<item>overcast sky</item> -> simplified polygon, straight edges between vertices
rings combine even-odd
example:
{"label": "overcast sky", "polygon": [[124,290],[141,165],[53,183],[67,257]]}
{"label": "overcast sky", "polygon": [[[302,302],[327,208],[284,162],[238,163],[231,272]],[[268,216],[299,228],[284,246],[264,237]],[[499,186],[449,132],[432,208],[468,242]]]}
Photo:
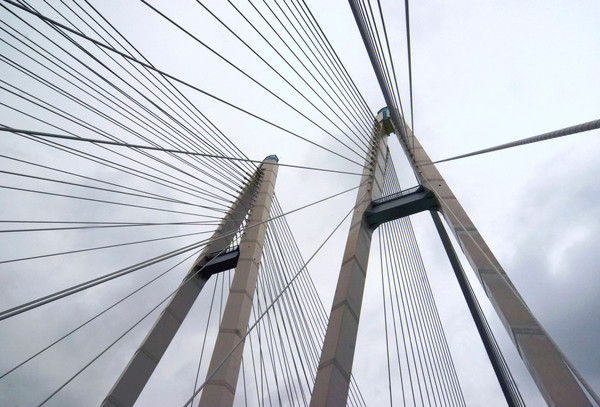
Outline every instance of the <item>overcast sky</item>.
{"label": "overcast sky", "polygon": [[[436,160],[600,118],[600,32],[600,5],[593,1],[480,2],[442,0],[410,3],[414,102],[414,131],[432,159]],[[597,269],[600,257],[595,238],[600,235],[600,133],[595,131],[537,144],[443,164],[437,166],[533,312],[596,392],[600,393],[600,275]],[[288,128],[327,147],[342,151],[331,138],[235,71],[138,2],[105,1],[93,3],[157,68]],[[468,406],[505,406],[428,213],[412,219]],[[189,264],[112,316],[104,319],[0,381],[0,406],[23,406],[38,403],[179,283]],[[145,245],[143,249],[119,249],[86,255],[0,265],[1,309],[5,309],[205,237],[201,236]],[[3,372],[154,275],[166,268],[154,266],[143,276],[135,275],[0,323],[0,368]],[[356,171],[358,167],[183,86],[182,91],[252,160],[276,153],[282,163]],[[181,405],[190,395],[203,333],[199,329],[209,297],[200,298],[137,403],[142,406]],[[199,38],[215,48],[302,111],[311,108],[193,0],[152,3]],[[385,354],[378,361],[371,350],[381,349],[383,328],[378,263],[378,241],[374,238],[354,367],[355,376],[369,406],[387,402]],[[375,115],[384,102],[347,2],[341,1],[306,1]],[[56,201],[7,190],[0,192],[0,219],[105,219],[155,221],[157,215],[79,203]],[[152,323],[154,315],[59,394],[48,405],[94,405],[101,401]],[[5,259],[191,231],[188,227],[142,233],[130,231],[46,235],[30,234],[25,238],[3,233],[0,254]],[[275,191],[285,212],[356,185],[358,177],[280,167]],[[288,216],[303,256],[308,259],[355,202],[354,192]],[[4,154],[77,171],[117,183],[120,175],[61,154],[2,134],[0,150]],[[466,261],[464,265],[528,405],[544,403]],[[326,309],[330,308],[348,227],[345,223],[309,267]],[[401,2],[382,1],[404,105],[408,107],[408,82],[403,8]],[[293,75],[230,6],[214,0],[205,5],[231,26],[284,75]],[[397,142],[392,135],[389,144],[402,186],[409,187],[416,183]],[[50,92],[25,82],[5,63],[1,63],[0,77],[54,103]],[[2,107],[0,122],[15,127],[51,130]],[[0,9],[1,22],[21,27],[6,10]],[[257,19],[246,2],[235,2],[249,19]],[[2,168],[18,172],[28,169],[3,159]],[[3,91],[2,99],[16,107],[23,103]],[[333,125],[317,115],[323,128],[338,135]],[[1,42],[0,55],[17,55]],[[34,2],[40,11],[55,16],[42,2]],[[4,176],[3,185],[23,185]],[[297,81],[293,83],[308,95],[308,89]],[[78,108],[64,105],[77,115]]]}

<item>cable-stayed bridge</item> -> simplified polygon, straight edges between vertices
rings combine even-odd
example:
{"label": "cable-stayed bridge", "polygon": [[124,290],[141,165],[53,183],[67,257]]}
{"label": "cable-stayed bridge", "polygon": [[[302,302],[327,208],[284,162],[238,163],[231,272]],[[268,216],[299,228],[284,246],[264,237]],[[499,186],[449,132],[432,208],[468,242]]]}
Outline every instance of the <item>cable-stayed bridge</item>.
{"label": "cable-stayed bridge", "polygon": [[[187,315],[169,313],[183,324],[162,359],[154,348],[142,354],[158,366],[138,399],[138,405],[197,404],[209,386],[228,387],[212,377],[225,358],[212,356],[219,324],[226,334],[227,293],[253,293],[245,341],[237,381],[235,404],[274,405],[325,404],[314,396],[316,374],[329,366],[322,350],[326,328],[337,307],[333,294],[347,236],[356,219],[400,216],[377,213],[373,184],[379,182],[379,195],[397,198],[395,210],[408,208],[402,198],[417,199],[424,190],[401,191],[418,183],[434,195],[434,203],[419,210],[441,209],[450,232],[458,235],[448,195],[436,185],[412,135],[413,130],[432,156],[442,159],[465,152],[449,147],[460,141],[438,131],[448,125],[424,106],[438,103],[477,122],[493,110],[474,104],[466,111],[457,107],[473,94],[444,92],[441,84],[464,78],[452,71],[453,57],[423,51],[438,29],[462,27],[460,6],[450,22],[415,5],[409,14],[393,5],[357,2],[332,6],[289,2],[166,5],[160,3],[2,2],[3,251],[2,260],[2,405],[100,405],[180,283],[203,273],[206,283]],[[428,213],[388,223],[369,221],[374,232],[361,320],[347,404],[472,405],[512,402],[544,403],[489,302],[478,281],[468,274],[507,361],[506,365],[489,334],[492,359],[496,358],[502,390],[485,354],[457,284]],[[494,221],[481,232],[511,279],[515,275],[505,258],[522,254],[514,263],[532,275],[514,283],[535,312],[569,357],[584,353],[570,368],[597,390],[598,361],[593,351],[598,329],[594,300],[598,282],[592,272],[594,251],[583,252],[593,241],[596,210],[593,153],[597,144],[592,133],[539,144],[500,159],[502,172],[489,172],[492,154],[469,159],[480,167],[448,178],[473,180],[465,196],[454,190],[477,224],[482,212]],[[467,152],[542,133],[548,138],[594,129],[596,117],[583,114],[594,102],[593,84],[574,101],[582,113],[571,122],[522,129],[512,125],[516,115],[499,112],[500,121],[477,132],[482,141],[468,145]],[[267,215],[256,221],[264,178],[260,165],[276,166],[275,197]],[[256,291],[236,290],[231,264],[241,267],[244,259],[259,266]],[[438,62],[441,81],[415,86],[427,58]],[[486,84],[494,80],[476,72],[494,59],[486,54],[473,57],[467,77]],[[527,166],[541,150],[556,148],[550,169]],[[515,25],[504,34],[519,32],[521,17],[506,12],[497,17]],[[472,45],[495,36],[483,29],[467,34]],[[501,174],[522,188],[520,194],[496,184]],[[518,135],[495,139],[486,135],[492,126]],[[465,16],[484,17],[488,9],[465,5]],[[559,218],[549,219],[545,208],[564,201]],[[216,251],[214,234],[236,223]],[[512,336],[533,334],[527,325],[511,327]],[[248,238],[263,225],[264,243]],[[550,188],[545,172],[562,176]],[[375,118],[376,112],[386,104],[390,117]],[[419,92],[437,86],[436,100]],[[510,75],[518,60],[501,64]],[[584,17],[577,21],[582,33],[590,27]],[[501,40],[482,47],[502,51]],[[547,85],[575,81],[573,74]],[[519,208],[517,219],[508,218],[510,207]],[[557,42],[557,49],[581,55]],[[168,328],[157,330],[160,343]],[[463,267],[471,274],[469,262],[462,258]],[[586,63],[576,73],[585,78]],[[529,229],[544,230],[536,238]]]}

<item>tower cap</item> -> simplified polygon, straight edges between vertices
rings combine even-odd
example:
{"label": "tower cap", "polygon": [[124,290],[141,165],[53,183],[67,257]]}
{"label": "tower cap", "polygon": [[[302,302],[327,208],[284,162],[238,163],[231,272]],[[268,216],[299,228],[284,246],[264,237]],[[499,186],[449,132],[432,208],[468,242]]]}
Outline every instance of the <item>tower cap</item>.
{"label": "tower cap", "polygon": [[270,160],[272,160],[278,163],[279,161],[278,157],[277,156],[277,155],[272,154],[274,155],[270,155],[266,157],[263,161]]}

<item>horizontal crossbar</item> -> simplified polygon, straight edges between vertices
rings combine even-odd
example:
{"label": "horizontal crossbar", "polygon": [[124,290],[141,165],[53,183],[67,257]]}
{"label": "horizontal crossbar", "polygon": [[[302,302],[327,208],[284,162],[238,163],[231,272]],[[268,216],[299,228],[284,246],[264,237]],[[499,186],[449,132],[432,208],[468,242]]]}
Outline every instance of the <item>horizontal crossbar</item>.
{"label": "horizontal crossbar", "polygon": [[384,223],[397,219],[424,211],[438,208],[437,202],[433,193],[429,190],[421,186],[417,186],[373,201],[365,213],[365,218],[370,227],[374,229]]}
{"label": "horizontal crossbar", "polygon": [[211,276],[218,273],[235,268],[238,262],[240,254],[239,246],[236,246],[224,252],[209,253],[197,267],[203,267],[200,265],[205,264],[199,274],[200,277],[206,280]]}

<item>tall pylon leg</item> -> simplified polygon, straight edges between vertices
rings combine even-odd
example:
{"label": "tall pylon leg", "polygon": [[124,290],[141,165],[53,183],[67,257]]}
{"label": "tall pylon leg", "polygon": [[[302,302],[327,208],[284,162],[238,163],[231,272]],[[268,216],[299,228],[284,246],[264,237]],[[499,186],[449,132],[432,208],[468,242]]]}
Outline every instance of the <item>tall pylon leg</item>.
{"label": "tall pylon leg", "polygon": [[102,407],[124,407],[133,406],[196,299],[210,276],[202,271],[209,261],[206,255],[221,252],[228,248],[250,209],[259,184],[260,171],[257,171],[244,188],[237,199],[223,219],[210,241],[199,255],[177,291],[163,311],[148,334],[103,402]]}
{"label": "tall pylon leg", "polygon": [[502,361],[495,351],[496,344],[486,328],[487,324],[473,292],[449,237],[439,215],[436,211],[430,211],[433,220],[447,255],[464,296],[468,307],[481,339],[502,391],[509,407],[515,407],[519,405],[517,397],[511,389],[510,384],[510,378],[502,368]]}
{"label": "tall pylon leg", "polygon": [[243,351],[243,344],[237,347],[233,353],[229,355],[238,343],[243,340],[247,330],[254,294],[256,290],[257,279],[273,196],[277,173],[277,166],[274,160],[266,159],[261,166],[262,174],[262,181],[247,223],[247,228],[242,237],[240,244],[240,257],[231,286],[209,367],[207,381],[202,391],[199,406],[212,407],[228,407],[233,405]]}
{"label": "tall pylon leg", "polygon": [[353,360],[367,269],[372,234],[372,230],[365,219],[364,213],[372,200],[380,197],[382,192],[387,148],[387,136],[380,134],[375,134],[372,141],[372,154],[367,157],[352,219],[329,320],[310,404],[313,407],[336,406],[346,406]]}
{"label": "tall pylon leg", "polygon": [[421,145],[408,126],[403,120],[407,136],[406,143],[398,136],[422,184],[436,195],[441,211],[483,287],[494,308],[509,334],[519,353],[546,402],[551,406],[592,406],[577,378],[560,351],[531,312],[479,232]]}

